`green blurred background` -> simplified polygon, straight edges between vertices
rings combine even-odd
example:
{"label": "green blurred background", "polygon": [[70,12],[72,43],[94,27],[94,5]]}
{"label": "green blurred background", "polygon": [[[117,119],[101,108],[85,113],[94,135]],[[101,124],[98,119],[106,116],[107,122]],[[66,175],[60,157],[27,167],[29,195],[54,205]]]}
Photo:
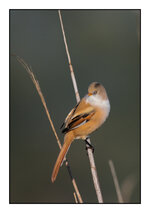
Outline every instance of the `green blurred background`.
{"label": "green blurred background", "polygon": [[[87,93],[87,88],[91,82],[97,81],[103,84],[107,91],[111,105],[111,111],[109,117],[102,127],[91,135],[91,140],[95,150],[94,154],[104,201],[106,203],[117,203],[117,198],[113,181],[108,162],[109,158],[113,160],[123,195],[124,201],[130,203],[140,203],[140,10],[62,10],[62,14],[68,45],[81,98]],[[50,179],[53,167],[59,152],[58,146],[41,102],[33,83],[24,69],[14,57],[10,57],[10,202],[15,203],[74,203],[73,191],[73,187],[68,174],[64,165],[60,169],[56,182],[52,184]],[[67,114],[76,103],[76,99],[74,93],[58,15],[57,10],[10,10],[10,52],[18,55],[24,59],[32,68],[39,82],[52,118],[58,134],[63,143],[63,135],[61,134],[60,127]],[[89,162],[85,149],[85,143],[81,140],[77,140],[72,145],[67,156],[70,163],[73,174],[77,182],[80,192],[85,203],[97,203],[97,200],[92,180]]]}

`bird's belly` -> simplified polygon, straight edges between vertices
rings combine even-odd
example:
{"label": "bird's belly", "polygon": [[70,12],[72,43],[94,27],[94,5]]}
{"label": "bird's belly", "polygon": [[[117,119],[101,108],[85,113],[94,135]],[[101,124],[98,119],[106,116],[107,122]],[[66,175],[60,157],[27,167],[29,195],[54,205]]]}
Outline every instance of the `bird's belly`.
{"label": "bird's belly", "polygon": [[107,113],[104,111],[100,111],[98,112],[94,115],[92,119],[87,122],[79,127],[73,130],[74,134],[76,138],[77,139],[81,138],[84,139],[90,134],[98,128],[103,124],[107,117]]}

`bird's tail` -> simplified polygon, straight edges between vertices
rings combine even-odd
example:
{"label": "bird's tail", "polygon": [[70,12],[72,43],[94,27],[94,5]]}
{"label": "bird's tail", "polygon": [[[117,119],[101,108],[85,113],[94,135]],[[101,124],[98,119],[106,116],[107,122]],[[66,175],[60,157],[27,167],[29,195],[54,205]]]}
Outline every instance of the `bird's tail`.
{"label": "bird's tail", "polygon": [[65,157],[70,146],[74,138],[73,133],[71,132],[69,132],[65,135],[63,147],[62,148],[57,159],[52,173],[51,180],[53,182],[54,182],[56,178],[60,167],[62,162],[63,162],[64,157]]}

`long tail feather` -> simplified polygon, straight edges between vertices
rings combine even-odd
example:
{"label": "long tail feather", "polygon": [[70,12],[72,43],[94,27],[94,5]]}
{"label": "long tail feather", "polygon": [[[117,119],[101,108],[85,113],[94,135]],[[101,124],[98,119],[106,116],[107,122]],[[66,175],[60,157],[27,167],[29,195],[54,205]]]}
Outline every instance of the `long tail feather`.
{"label": "long tail feather", "polygon": [[59,171],[60,166],[63,160],[66,155],[69,148],[74,138],[72,132],[70,132],[66,134],[64,139],[64,143],[62,148],[57,159],[52,173],[51,180],[53,183],[56,179],[57,175]]}

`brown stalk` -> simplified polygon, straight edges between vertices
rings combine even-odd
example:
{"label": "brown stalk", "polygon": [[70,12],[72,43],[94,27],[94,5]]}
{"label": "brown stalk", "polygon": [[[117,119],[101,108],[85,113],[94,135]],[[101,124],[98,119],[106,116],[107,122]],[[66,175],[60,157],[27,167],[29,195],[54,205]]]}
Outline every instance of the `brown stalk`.
{"label": "brown stalk", "polygon": [[[58,145],[61,150],[62,146],[57,134],[54,126],[49,112],[47,107],[46,102],[42,93],[39,83],[36,79],[32,71],[31,67],[29,67],[27,63],[21,58],[20,57],[13,54],[25,69],[28,73],[31,79],[34,84],[39,95],[42,103],[44,107],[46,113],[51,126],[57,141]],[[74,195],[75,193],[78,198],[79,202],[79,203],[83,203],[83,201],[78,188],[75,180],[73,177],[69,164],[66,158],[65,159],[65,164],[67,168],[68,172],[72,182],[75,192],[73,194],[75,199],[75,195]],[[76,198],[75,201],[76,203]]]}
{"label": "brown stalk", "polygon": [[[61,12],[62,11],[58,10],[59,17],[62,31],[65,47],[68,59],[69,66],[72,80],[73,84],[76,97],[77,103],[80,101],[80,98],[77,85],[74,73],[72,64],[71,63],[71,58],[70,56],[68,47],[65,34]],[[97,197],[99,203],[103,203],[103,199],[101,191],[99,182],[96,168],[95,163],[94,157],[91,149],[87,149],[89,159],[90,163],[91,171],[93,179],[93,181]],[[91,145],[90,139],[88,137],[88,141]]]}

